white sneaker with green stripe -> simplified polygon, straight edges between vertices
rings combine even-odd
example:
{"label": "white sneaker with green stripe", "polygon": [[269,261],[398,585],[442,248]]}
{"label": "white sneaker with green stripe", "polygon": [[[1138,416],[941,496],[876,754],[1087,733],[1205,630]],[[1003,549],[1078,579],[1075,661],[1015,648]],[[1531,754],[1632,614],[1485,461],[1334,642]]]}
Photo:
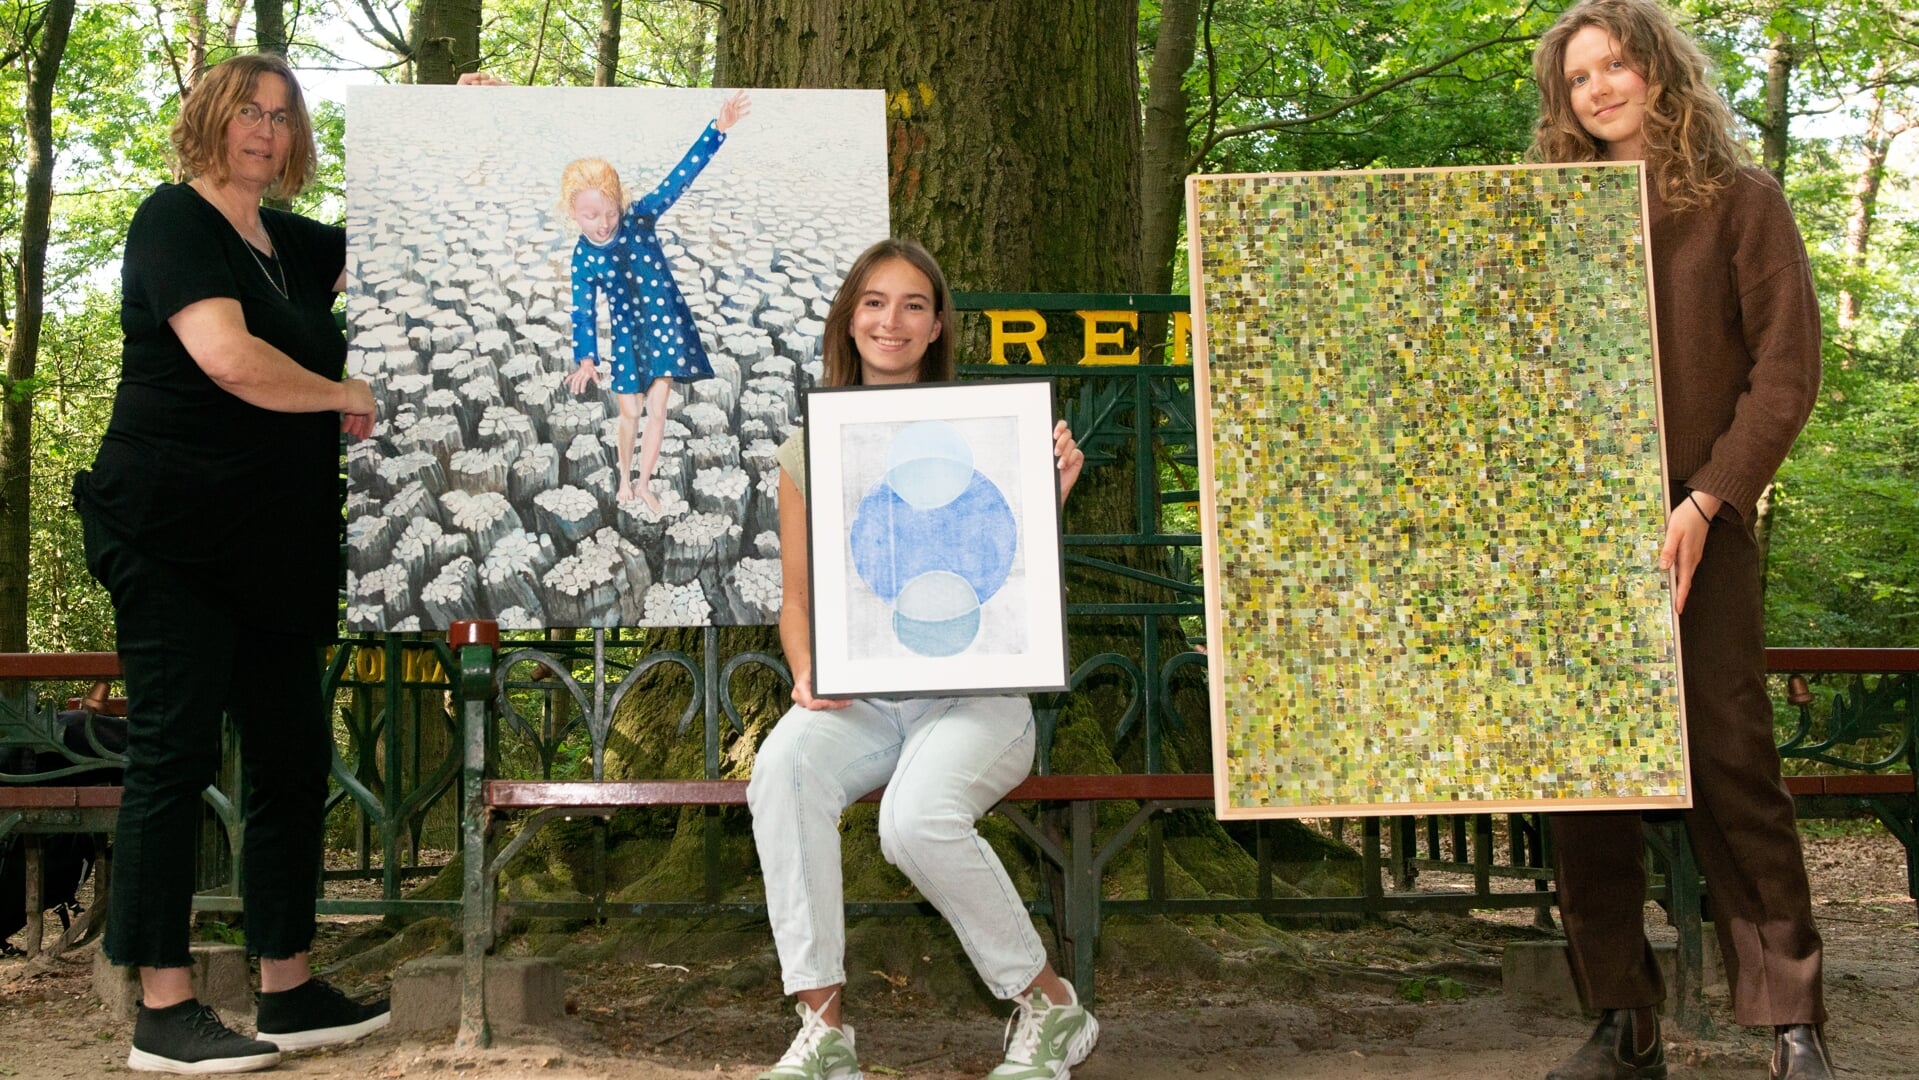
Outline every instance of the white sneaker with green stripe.
{"label": "white sneaker with green stripe", "polygon": [[1095,1017],[1079,1005],[1071,986],[1067,984],[1067,1002],[1054,1004],[1039,989],[1015,998],[1019,1010],[1010,1021],[1005,1060],[989,1073],[988,1080],[1067,1080],[1072,1067],[1085,1061],[1096,1044],[1099,1030]]}
{"label": "white sneaker with green stripe", "polygon": [[802,1002],[796,1006],[803,1027],[778,1063],[758,1076],[755,1080],[863,1080],[856,1057],[854,1028],[848,1023],[836,1028],[826,1024],[819,1014]]}

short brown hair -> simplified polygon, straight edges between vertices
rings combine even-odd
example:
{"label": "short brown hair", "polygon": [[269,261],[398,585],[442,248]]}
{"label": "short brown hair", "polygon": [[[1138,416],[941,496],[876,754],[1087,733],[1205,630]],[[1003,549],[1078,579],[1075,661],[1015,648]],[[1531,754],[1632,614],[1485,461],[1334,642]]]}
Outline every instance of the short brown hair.
{"label": "short brown hair", "polygon": [[1571,163],[1599,160],[1603,148],[1576,118],[1563,70],[1569,40],[1587,26],[1597,26],[1618,41],[1622,59],[1647,85],[1643,127],[1649,173],[1668,208],[1680,211],[1706,206],[1731,183],[1748,158],[1735,133],[1733,113],[1710,83],[1708,58],[1653,0],[1583,0],[1564,12],[1542,38],[1534,53],[1534,72],[1542,103],[1528,159],[1548,163]]}
{"label": "short brown hair", "polygon": [[859,353],[851,335],[851,323],[867,278],[879,264],[892,258],[904,261],[924,274],[932,285],[934,314],[942,330],[930,343],[922,357],[916,382],[950,382],[955,376],[953,356],[954,327],[946,325],[952,308],[952,298],[939,264],[922,245],[911,239],[891,238],[875,243],[858,256],[847,273],[829,309],[823,333],[822,382],[827,387],[856,386],[863,383]]}
{"label": "short brown hair", "polygon": [[183,182],[203,175],[223,184],[228,178],[226,135],[228,124],[252,98],[262,75],[278,75],[287,86],[290,150],[281,174],[267,189],[269,197],[291,199],[313,179],[316,157],[311,122],[297,77],[283,58],[271,52],[238,54],[205,71],[184,99],[169,135],[176,178]]}

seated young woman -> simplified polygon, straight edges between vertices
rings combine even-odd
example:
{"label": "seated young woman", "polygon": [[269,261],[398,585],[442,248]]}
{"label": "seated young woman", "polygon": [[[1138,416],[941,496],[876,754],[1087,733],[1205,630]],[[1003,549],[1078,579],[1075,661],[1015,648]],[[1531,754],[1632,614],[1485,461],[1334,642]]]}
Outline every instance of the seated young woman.
{"label": "seated young woman", "polygon": [[[801,1029],[786,1054],[760,1080],[859,1080],[853,1027],[842,1022],[845,936],[839,820],[845,806],[884,785],[879,815],[881,850],[945,916],[990,991],[1018,1005],[1017,1023],[992,1080],[1061,1080],[1093,1050],[1099,1025],[1053,968],[1030,918],[996,854],[976,830],[976,821],[1030,773],[1037,743],[1032,708],[1025,696],[831,700],[813,694],[803,432],[796,431],[780,449],[780,513],[784,595],[779,632],[794,679],[793,704],[758,751],[748,796],[785,991],[797,997]],[[824,384],[831,387],[948,381],[954,377],[951,338],[942,334],[951,301],[940,267],[917,242],[895,239],[876,244],[856,259],[828,313],[823,342]],[[1061,502],[1073,487],[1086,460],[1063,420],[1053,430]]]}

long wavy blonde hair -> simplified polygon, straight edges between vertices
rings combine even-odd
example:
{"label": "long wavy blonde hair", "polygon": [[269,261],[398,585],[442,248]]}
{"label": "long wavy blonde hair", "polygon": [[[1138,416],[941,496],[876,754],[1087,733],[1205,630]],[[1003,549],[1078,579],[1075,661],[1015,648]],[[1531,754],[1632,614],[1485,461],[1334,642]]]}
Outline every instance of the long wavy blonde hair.
{"label": "long wavy blonde hair", "polygon": [[1701,50],[1675,26],[1668,14],[1652,0],[1584,0],[1566,11],[1544,35],[1534,53],[1533,67],[1542,102],[1528,160],[1561,163],[1600,160],[1604,146],[1583,128],[1575,114],[1563,70],[1569,39],[1587,26],[1598,26],[1617,41],[1622,60],[1646,81],[1645,152],[1651,174],[1667,207],[1680,211],[1705,207],[1733,181],[1750,156],[1734,135],[1733,113],[1708,80],[1709,62]]}

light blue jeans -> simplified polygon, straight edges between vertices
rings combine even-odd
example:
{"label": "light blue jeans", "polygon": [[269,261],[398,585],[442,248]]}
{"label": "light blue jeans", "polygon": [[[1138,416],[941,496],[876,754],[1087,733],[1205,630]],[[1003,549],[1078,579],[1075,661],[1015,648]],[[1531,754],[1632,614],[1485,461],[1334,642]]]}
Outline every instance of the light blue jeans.
{"label": "light blue jeans", "polygon": [[818,712],[794,707],[783,716],[758,752],[747,794],[786,994],[844,983],[845,928],[839,819],[843,809],[884,784],[878,828],[882,852],[946,918],[991,992],[1004,1000],[1027,989],[1047,962],[1044,947],[1000,860],[976,830],[976,821],[1030,773],[1036,741],[1030,702],[1022,696],[855,701],[844,710]]}

